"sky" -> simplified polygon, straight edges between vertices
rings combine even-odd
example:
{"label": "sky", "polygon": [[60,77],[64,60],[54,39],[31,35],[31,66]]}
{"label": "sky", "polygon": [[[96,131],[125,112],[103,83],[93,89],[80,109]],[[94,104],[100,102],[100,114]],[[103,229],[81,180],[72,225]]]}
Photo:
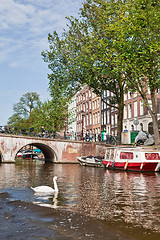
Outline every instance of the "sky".
{"label": "sky", "polygon": [[0,126],[3,126],[7,124],[8,118],[12,116],[14,104],[18,103],[21,97],[28,92],[37,92],[40,96],[40,100],[43,101],[49,98],[47,73],[49,73],[48,65],[42,60],[41,52],[48,49],[48,33],[52,33],[56,30],[60,36],[64,28],[67,29],[67,23],[66,16],[71,16],[78,17],[79,10],[82,6],[83,0],[0,0]]}

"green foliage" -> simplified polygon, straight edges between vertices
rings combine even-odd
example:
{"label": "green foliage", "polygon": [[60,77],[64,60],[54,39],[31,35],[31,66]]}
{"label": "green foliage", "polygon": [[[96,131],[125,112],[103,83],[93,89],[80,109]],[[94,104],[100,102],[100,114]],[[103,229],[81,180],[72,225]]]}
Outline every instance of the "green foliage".
{"label": "green foliage", "polygon": [[44,102],[45,103],[40,102],[38,93],[33,92],[24,94],[20,99],[20,101],[16,104],[14,106],[13,111],[14,109],[14,114],[9,118],[8,123],[10,126],[19,129],[25,129],[29,131],[30,128],[34,128],[35,131],[39,132],[42,126],[44,126],[46,130],[54,130],[59,131],[64,128],[64,123],[67,118],[67,100],[65,96],[62,97],[59,91],[54,90],[56,91],[51,93],[52,97],[54,94],[54,98],[50,101],[49,100]]}
{"label": "green foliage", "polygon": [[35,92],[28,92],[21,97],[19,102],[18,103],[14,105],[13,110],[14,111],[13,115],[9,118],[8,123],[10,126],[20,128],[29,128],[33,123],[32,113],[33,111],[36,107],[41,105],[41,103],[39,99],[39,95]]}
{"label": "green foliage", "polygon": [[119,113],[118,119],[121,123],[118,129],[120,139],[120,131],[122,130],[123,110],[124,103],[123,98],[124,92],[128,90],[137,91],[141,96],[145,104],[149,106],[146,96],[146,85],[151,91],[152,109],[148,107],[153,120],[155,126],[156,122],[155,91],[160,85],[159,72],[159,33],[160,19],[159,2],[155,0],[112,0],[108,1],[104,0],[86,0],[80,10],[78,19],[71,17],[69,19],[68,30],[64,30],[61,39],[56,32],[48,35],[49,47],[49,51],[42,52],[43,59],[48,65],[52,73],[48,75],[49,79],[49,89],[53,98],[58,97],[62,98],[64,96],[70,99],[80,87],[87,84],[97,95],[102,96],[103,90],[108,90],[115,95],[110,102],[118,107]]}
{"label": "green foliage", "polygon": [[113,34],[110,29],[109,38],[105,36],[106,33],[105,26],[110,24],[111,20],[107,16],[120,14],[117,12],[113,12],[112,6],[111,6],[104,1],[88,1],[83,4],[83,7],[80,11],[80,19],[68,18],[69,22],[69,30],[63,32],[61,40],[55,31],[52,36],[50,33],[48,38],[49,42],[49,51],[41,52],[45,62],[48,62],[49,68],[51,69],[52,73],[48,75],[50,81],[49,88],[54,97],[56,91],[60,93],[60,96],[67,95],[69,99],[79,90],[80,86],[87,85],[99,96],[103,97],[103,90],[110,90],[114,95],[110,100],[110,104],[118,108],[121,115],[121,119],[119,118],[121,122],[118,135],[120,140],[122,127],[123,111],[123,94],[125,86],[125,82],[123,76],[121,61],[116,56],[118,55],[117,50],[113,44]]}
{"label": "green foliage", "polygon": [[45,130],[50,130],[59,131],[64,128],[64,124],[65,120],[67,117],[67,110],[66,103],[65,99],[62,101],[59,100],[59,102],[54,99],[50,101],[49,100],[44,102],[39,108],[34,109],[33,114],[33,127],[36,129],[40,129],[42,125],[43,126],[45,127]]}

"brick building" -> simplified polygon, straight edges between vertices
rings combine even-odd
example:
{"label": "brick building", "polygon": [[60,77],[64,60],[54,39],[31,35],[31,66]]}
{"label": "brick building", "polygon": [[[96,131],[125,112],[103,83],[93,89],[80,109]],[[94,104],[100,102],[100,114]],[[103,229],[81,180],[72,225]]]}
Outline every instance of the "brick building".
{"label": "brick building", "polygon": [[[153,134],[153,126],[152,119],[147,109],[143,103],[142,98],[135,93],[129,92],[128,93],[124,95],[124,103],[125,101],[124,111],[123,130],[133,131],[138,130],[138,131],[143,130],[148,132],[151,134]],[[158,119],[160,119],[160,93],[158,89],[156,96],[157,110],[158,115]],[[149,90],[146,95],[149,101],[151,103],[150,96]],[[135,120],[137,120],[137,125],[135,125]],[[160,125],[159,128],[160,130]]]}
{"label": "brick building", "polygon": [[76,94],[76,100],[77,118],[77,135],[78,139],[82,139],[80,138],[85,137],[86,134],[88,134],[92,135],[93,130],[92,121],[92,91],[88,88],[90,87],[86,86],[80,91]]}
{"label": "brick building", "polygon": [[[104,91],[102,98],[96,96],[90,88],[86,85],[83,89],[76,94],[76,126],[77,138],[80,139],[85,138],[86,134],[94,137],[95,133],[98,138],[98,134],[104,132],[109,135],[117,136],[117,115],[118,113],[116,109],[105,104],[110,101],[111,93],[108,91]],[[153,132],[153,128],[152,119],[140,96],[135,93],[129,92],[124,95],[124,114],[123,127],[123,131],[138,131],[143,130],[148,132],[152,134]],[[158,89],[156,96],[157,107],[158,117],[160,120],[160,92]],[[147,92],[147,97],[150,102],[150,94],[151,93]],[[160,124],[159,127],[160,130]]]}

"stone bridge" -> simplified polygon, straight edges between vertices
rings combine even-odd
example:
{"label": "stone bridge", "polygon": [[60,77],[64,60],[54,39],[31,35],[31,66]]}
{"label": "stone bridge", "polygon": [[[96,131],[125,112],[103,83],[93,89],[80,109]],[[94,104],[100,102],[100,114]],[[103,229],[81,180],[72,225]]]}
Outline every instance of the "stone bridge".
{"label": "stone bridge", "polygon": [[90,155],[104,155],[106,146],[104,143],[87,142],[77,141],[66,140],[56,139],[52,139],[33,137],[26,136],[12,135],[0,134],[0,162],[15,162],[17,152],[22,148],[28,145],[33,146],[34,146],[40,149],[44,155],[46,161],[57,163],[73,163],[77,162],[77,157],[81,155],[81,156]]}

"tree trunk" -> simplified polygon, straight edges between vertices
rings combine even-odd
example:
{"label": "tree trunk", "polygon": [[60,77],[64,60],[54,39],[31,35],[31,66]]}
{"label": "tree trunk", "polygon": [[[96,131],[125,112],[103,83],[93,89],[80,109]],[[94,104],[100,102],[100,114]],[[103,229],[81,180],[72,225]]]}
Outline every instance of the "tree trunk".
{"label": "tree trunk", "polygon": [[121,102],[119,104],[118,110],[117,125],[117,140],[118,144],[121,144],[121,135],[122,131],[123,119],[123,114],[124,104],[122,99]]}
{"label": "tree trunk", "polygon": [[157,105],[155,99],[156,99],[155,92],[156,91],[152,91],[151,93],[152,109],[148,109],[151,115],[153,124],[153,128],[154,136],[155,144],[157,147],[160,143],[159,130],[158,124],[157,113]]}
{"label": "tree trunk", "polygon": [[158,123],[156,115],[152,114],[153,128],[154,136],[155,144],[157,147],[160,143],[159,132]]}

